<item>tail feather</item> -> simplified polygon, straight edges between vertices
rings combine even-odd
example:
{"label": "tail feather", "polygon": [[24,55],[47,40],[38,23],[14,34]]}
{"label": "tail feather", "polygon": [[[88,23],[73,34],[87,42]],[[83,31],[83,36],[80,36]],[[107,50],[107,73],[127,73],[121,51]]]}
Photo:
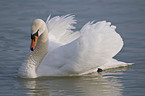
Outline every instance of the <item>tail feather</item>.
{"label": "tail feather", "polygon": [[111,60],[98,68],[101,68],[103,70],[114,68],[122,67],[129,66],[135,63],[127,63],[120,61],[118,61],[114,59]]}

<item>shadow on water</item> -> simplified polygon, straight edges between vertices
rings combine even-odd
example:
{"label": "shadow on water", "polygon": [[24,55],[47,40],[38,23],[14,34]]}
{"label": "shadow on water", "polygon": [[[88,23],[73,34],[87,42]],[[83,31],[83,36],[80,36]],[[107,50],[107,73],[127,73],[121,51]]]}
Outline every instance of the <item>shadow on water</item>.
{"label": "shadow on water", "polygon": [[25,94],[37,96],[37,95],[61,96],[122,96],[122,95],[123,86],[117,78],[121,78],[122,72],[123,71],[127,70],[127,67],[122,68],[109,70],[108,70],[97,75],[94,73],[83,76],[69,77],[42,77],[35,79],[26,79],[18,78],[18,82],[25,88],[27,89],[25,93]]}

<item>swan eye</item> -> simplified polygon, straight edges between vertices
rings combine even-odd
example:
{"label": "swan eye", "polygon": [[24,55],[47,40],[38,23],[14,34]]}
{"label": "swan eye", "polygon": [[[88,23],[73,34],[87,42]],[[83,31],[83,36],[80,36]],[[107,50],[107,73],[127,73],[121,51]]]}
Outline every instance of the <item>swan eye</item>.
{"label": "swan eye", "polygon": [[38,36],[39,28],[36,33],[32,34],[31,35],[31,39],[35,41],[35,36],[39,37]]}

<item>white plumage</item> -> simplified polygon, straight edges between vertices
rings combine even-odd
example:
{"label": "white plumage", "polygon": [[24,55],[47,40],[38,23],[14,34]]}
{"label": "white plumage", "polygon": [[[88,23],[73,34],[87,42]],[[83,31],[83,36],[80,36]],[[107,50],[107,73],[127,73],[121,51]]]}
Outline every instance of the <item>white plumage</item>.
{"label": "white plumage", "polygon": [[[57,16],[50,19],[50,15],[48,18],[46,22],[46,24],[44,21],[40,20],[35,20],[32,25],[33,26],[35,25],[39,27],[32,27],[32,34],[34,34],[38,29],[45,29],[44,33],[40,31],[40,36],[38,39],[38,43],[36,49],[28,56],[26,60],[19,69],[18,75],[21,77],[26,78],[34,78],[42,76],[66,76],[81,75],[97,71],[98,68],[105,69],[131,65],[132,64],[128,63],[120,62],[112,58],[123,48],[123,43],[122,39],[119,34],[115,31],[116,27],[109,22],[104,21],[96,22],[89,22],[83,26],[81,30],[76,32],[74,32],[70,29],[74,29],[76,28],[72,25],[77,23],[76,22],[75,18],[74,20],[74,15],[66,15],[64,16]],[[45,41],[47,42],[42,42]]]}

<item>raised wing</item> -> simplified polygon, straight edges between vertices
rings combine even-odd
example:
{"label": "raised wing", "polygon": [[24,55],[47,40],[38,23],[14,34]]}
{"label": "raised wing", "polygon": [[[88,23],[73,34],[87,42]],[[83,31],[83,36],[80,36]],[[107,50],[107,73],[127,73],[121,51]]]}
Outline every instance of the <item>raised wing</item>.
{"label": "raised wing", "polygon": [[98,53],[100,55],[98,56],[106,57],[106,56],[111,58],[112,57],[113,57],[121,50],[123,46],[123,42],[121,36],[115,31],[116,27],[117,26],[111,25],[111,23],[110,22],[102,21],[98,22],[95,22],[97,23],[91,22],[89,22],[85,25],[84,26],[80,31],[81,35],[80,42],[81,46],[85,49],[88,49],[86,50],[94,53],[95,51],[97,56]]}
{"label": "raised wing", "polygon": [[78,32],[74,32],[71,30],[76,28],[72,25],[75,24],[76,24],[76,20],[74,19],[74,15],[67,14],[69,15],[61,16],[56,16],[50,19],[50,15],[48,18],[46,22],[47,28],[48,28],[49,36],[48,35],[49,39],[49,50],[53,50],[60,46],[67,44],[78,38],[80,35],[80,33]]}

